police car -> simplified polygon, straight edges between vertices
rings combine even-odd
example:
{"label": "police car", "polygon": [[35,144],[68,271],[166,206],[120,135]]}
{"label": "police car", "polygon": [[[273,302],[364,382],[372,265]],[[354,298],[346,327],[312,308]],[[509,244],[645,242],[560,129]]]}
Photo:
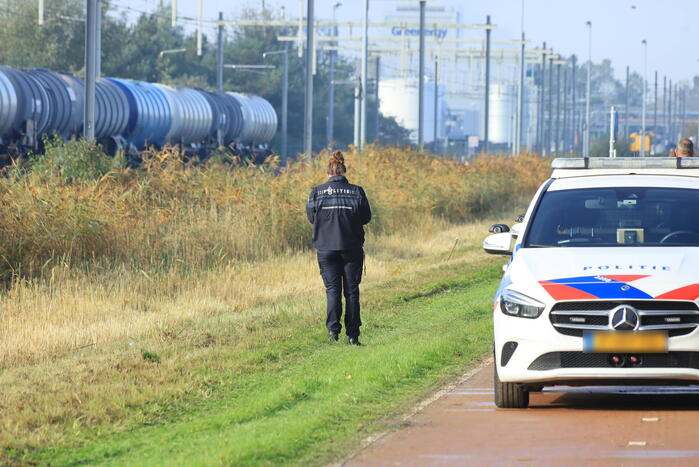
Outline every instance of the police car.
{"label": "police car", "polygon": [[502,224],[493,225],[482,246],[489,254],[512,255],[494,299],[495,402],[498,407],[523,408],[529,404],[529,392],[556,385],[699,384],[699,170],[699,158],[566,158],[553,160],[553,175],[539,188],[526,212],[512,228]]}

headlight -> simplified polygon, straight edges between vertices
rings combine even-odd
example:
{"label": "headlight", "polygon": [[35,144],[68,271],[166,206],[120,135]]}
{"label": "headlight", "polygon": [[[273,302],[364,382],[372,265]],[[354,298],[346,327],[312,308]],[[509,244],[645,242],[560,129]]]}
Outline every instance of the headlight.
{"label": "headlight", "polygon": [[500,307],[502,312],[508,315],[534,319],[540,316],[546,306],[535,299],[514,291],[505,290],[500,299]]}

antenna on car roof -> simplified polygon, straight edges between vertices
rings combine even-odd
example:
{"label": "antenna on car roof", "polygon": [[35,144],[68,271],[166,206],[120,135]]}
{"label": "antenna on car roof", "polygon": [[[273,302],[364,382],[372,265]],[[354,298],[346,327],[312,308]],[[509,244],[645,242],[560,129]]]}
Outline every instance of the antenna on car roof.
{"label": "antenna on car roof", "polygon": [[615,106],[611,106],[610,113],[610,128],[609,151],[609,158],[616,158],[616,148],[615,148],[617,128],[617,112]]}

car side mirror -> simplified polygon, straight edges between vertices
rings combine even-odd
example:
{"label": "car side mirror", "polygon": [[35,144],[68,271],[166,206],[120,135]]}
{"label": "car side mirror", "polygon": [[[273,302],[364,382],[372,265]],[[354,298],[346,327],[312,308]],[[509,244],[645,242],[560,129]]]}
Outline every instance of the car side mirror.
{"label": "car side mirror", "polygon": [[484,251],[490,254],[505,255],[511,255],[512,251],[511,247],[512,235],[508,232],[501,233],[496,233],[485,238],[483,244]]}
{"label": "car side mirror", "polygon": [[505,224],[494,224],[487,230],[491,233],[495,234],[509,232],[510,228]]}

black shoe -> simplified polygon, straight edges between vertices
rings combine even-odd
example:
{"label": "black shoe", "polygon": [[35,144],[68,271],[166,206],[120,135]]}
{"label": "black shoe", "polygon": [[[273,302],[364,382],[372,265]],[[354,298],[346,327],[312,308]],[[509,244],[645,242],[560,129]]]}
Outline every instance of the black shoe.
{"label": "black shoe", "polygon": [[362,346],[361,342],[360,342],[358,337],[349,337],[348,342],[351,345]]}
{"label": "black shoe", "polygon": [[328,333],[328,337],[331,342],[338,342],[339,340],[339,333],[330,331]]}

